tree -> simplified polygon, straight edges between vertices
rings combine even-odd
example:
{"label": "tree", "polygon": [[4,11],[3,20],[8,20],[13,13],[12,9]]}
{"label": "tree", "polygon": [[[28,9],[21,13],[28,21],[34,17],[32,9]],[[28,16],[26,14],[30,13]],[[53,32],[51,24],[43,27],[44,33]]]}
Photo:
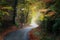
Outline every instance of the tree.
{"label": "tree", "polygon": [[16,10],[17,1],[15,0],[8,0],[10,1],[6,0],[1,0],[0,3],[0,8],[1,6],[0,11],[0,25],[1,23],[0,27],[2,30],[1,31],[8,28],[8,27],[13,25],[14,23],[15,25],[15,22]]}
{"label": "tree", "polygon": [[13,24],[15,24],[15,19],[17,12],[17,7],[16,9],[18,1],[19,0],[14,0],[13,10],[14,8],[13,13]]}

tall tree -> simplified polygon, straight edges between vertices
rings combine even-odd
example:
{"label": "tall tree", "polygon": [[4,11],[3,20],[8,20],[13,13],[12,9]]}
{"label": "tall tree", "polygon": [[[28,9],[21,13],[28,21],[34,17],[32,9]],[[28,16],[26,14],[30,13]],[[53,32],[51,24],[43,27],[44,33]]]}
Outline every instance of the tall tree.
{"label": "tall tree", "polygon": [[16,9],[18,1],[19,0],[14,0],[13,11],[14,9],[13,14],[13,24],[15,24],[15,19],[17,12],[16,14],[17,8]]}

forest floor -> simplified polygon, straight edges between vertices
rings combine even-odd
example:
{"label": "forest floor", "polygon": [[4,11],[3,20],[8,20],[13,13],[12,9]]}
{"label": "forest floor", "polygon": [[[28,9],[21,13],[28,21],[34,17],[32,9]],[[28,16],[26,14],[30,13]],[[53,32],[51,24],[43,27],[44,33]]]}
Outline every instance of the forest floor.
{"label": "forest floor", "polygon": [[[41,40],[39,39],[43,37],[40,35],[41,29],[42,28],[37,27],[38,28],[34,28],[28,33],[29,35],[29,39],[32,40]],[[16,26],[12,26],[12,27],[7,29],[0,34],[0,40],[3,40],[5,36],[11,32],[13,32],[22,28],[17,28]],[[46,37],[49,38],[51,38],[49,39],[54,38],[55,39],[53,35],[50,35]],[[60,36],[59,36],[57,37],[56,38],[56,39],[60,40]],[[24,27],[27,28],[27,27],[28,26]],[[24,28],[23,26],[22,30]],[[45,34],[45,33],[44,32],[44,34]]]}
{"label": "forest floor", "polygon": [[[15,27],[17,26],[12,26],[12,27],[5,30],[0,34],[0,40],[3,40],[5,36],[11,32],[13,32],[20,29],[20,28]],[[39,40],[39,38],[34,34],[34,30],[32,30],[28,33],[29,35],[30,40]]]}

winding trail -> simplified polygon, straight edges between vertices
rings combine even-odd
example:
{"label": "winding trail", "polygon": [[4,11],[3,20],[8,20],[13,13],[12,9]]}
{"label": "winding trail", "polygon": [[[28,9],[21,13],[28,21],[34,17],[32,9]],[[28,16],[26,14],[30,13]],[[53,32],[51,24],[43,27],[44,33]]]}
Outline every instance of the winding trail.
{"label": "winding trail", "polygon": [[28,36],[29,31],[33,30],[32,29],[37,27],[37,25],[35,24],[33,25],[27,26],[26,28],[20,29],[16,31],[10,33],[6,35],[7,36],[3,39],[6,40],[29,40],[29,34]]}

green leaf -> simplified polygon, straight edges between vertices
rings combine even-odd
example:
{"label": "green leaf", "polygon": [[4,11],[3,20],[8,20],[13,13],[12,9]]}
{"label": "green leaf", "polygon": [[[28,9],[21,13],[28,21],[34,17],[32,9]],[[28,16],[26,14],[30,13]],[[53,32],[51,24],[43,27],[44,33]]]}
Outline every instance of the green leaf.
{"label": "green leaf", "polygon": [[52,11],[56,10],[56,7],[53,5],[51,5],[49,9],[53,10]]}

